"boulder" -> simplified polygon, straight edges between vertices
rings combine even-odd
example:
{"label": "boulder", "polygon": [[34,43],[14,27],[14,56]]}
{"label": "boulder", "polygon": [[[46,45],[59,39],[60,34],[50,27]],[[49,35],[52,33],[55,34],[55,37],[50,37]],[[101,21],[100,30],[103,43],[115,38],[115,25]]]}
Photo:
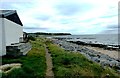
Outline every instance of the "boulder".
{"label": "boulder", "polygon": [[98,57],[91,57],[91,60],[95,62],[100,62],[100,61]]}
{"label": "boulder", "polygon": [[118,64],[118,61],[112,60],[114,61],[110,61],[110,65],[111,67],[116,66],[118,66],[119,62]]}
{"label": "boulder", "polygon": [[84,54],[84,55],[87,59],[91,60],[91,58],[88,54]]}

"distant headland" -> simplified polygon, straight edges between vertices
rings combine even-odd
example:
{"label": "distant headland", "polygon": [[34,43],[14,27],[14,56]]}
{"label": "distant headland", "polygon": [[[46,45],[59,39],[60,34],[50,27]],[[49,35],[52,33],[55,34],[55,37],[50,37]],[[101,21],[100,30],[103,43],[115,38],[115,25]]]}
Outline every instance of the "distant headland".
{"label": "distant headland", "polygon": [[27,33],[30,35],[34,35],[32,34],[37,35],[71,35],[71,33],[51,33],[41,32],[38,32],[34,33]]}

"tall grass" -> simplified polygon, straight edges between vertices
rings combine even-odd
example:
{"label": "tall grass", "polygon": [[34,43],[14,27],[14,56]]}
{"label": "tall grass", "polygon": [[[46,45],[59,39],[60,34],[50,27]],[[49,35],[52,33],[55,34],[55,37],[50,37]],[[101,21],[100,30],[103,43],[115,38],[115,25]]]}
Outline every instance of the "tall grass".
{"label": "tall grass", "polygon": [[48,53],[51,53],[53,61],[54,68],[53,69],[55,76],[56,77],[73,77],[88,78],[105,78],[109,73],[110,77],[108,78],[118,78],[118,74],[115,73],[115,71],[109,68],[103,69],[100,65],[89,60],[79,53],[75,53],[66,51],[62,49],[56,45],[54,44],[50,44],[50,43],[48,44],[49,50],[50,52]]}
{"label": "tall grass", "polygon": [[4,74],[4,72],[2,78],[40,78],[45,76],[46,68],[46,64],[45,60],[46,62],[45,55],[45,49],[43,45],[44,44],[44,40],[42,39],[36,39],[36,41],[31,41],[32,46],[32,50],[28,52],[29,53],[25,56],[23,56],[16,58],[12,58],[4,57],[2,58],[2,62],[3,64],[14,63],[21,63],[22,65],[22,67],[18,69],[14,69],[14,70],[7,74]]}

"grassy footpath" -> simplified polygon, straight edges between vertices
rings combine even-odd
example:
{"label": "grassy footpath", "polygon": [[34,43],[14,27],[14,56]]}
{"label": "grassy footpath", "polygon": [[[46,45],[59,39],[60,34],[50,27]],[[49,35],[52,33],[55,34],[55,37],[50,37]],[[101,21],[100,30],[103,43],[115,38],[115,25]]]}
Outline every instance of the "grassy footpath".
{"label": "grassy footpath", "polygon": [[46,68],[46,64],[45,60],[46,62],[45,55],[45,49],[43,43],[44,45],[43,39],[36,39],[36,41],[31,41],[32,46],[32,50],[29,52],[28,53],[26,56],[24,56],[16,58],[11,58],[5,57],[2,59],[2,63],[4,64],[13,63],[21,63],[22,65],[22,67],[18,69],[14,69],[13,71],[8,74],[3,74],[2,78],[40,78],[45,76]]}
{"label": "grassy footpath", "polygon": [[7,74],[3,74],[3,77],[1,78],[38,78],[45,77],[46,67],[45,49],[44,45],[45,41],[48,46],[49,52],[51,53],[53,64],[53,69],[55,77],[56,78],[61,77],[61,78],[65,77],[70,77],[74,78],[75,76],[79,76],[79,78],[105,78],[106,74],[109,74],[111,78],[118,78],[118,77],[114,70],[113,70],[109,68],[104,69],[98,64],[88,60],[84,56],[79,53],[68,52],[62,49],[56,45],[51,43],[52,42],[48,40],[48,41],[42,38],[43,39],[39,38],[41,39],[36,39],[36,41],[31,41],[32,47],[32,49],[26,56],[22,56],[17,58],[11,58],[5,57],[2,59],[2,63],[4,64],[13,63],[21,63],[22,65],[22,67],[18,69],[14,69],[14,70]]}
{"label": "grassy footpath", "polygon": [[106,74],[109,74],[110,76],[110,78],[118,78],[118,76],[115,72],[115,71],[109,68],[104,69],[98,64],[91,61],[90,61],[84,57],[84,56],[79,53],[77,53],[67,52],[56,45],[54,44],[49,43],[48,46],[50,52],[52,56],[53,62],[53,66],[54,66],[53,70],[55,75],[55,77],[72,77],[79,76],[81,78],[105,78]]}

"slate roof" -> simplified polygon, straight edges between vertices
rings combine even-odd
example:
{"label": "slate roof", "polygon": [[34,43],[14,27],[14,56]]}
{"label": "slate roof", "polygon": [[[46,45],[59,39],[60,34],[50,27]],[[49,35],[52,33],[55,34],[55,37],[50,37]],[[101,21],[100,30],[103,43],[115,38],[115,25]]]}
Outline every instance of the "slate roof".
{"label": "slate roof", "polygon": [[15,22],[15,23],[20,25],[23,26],[23,25],[16,11],[17,10],[0,10],[0,18],[5,18],[13,22]]}

